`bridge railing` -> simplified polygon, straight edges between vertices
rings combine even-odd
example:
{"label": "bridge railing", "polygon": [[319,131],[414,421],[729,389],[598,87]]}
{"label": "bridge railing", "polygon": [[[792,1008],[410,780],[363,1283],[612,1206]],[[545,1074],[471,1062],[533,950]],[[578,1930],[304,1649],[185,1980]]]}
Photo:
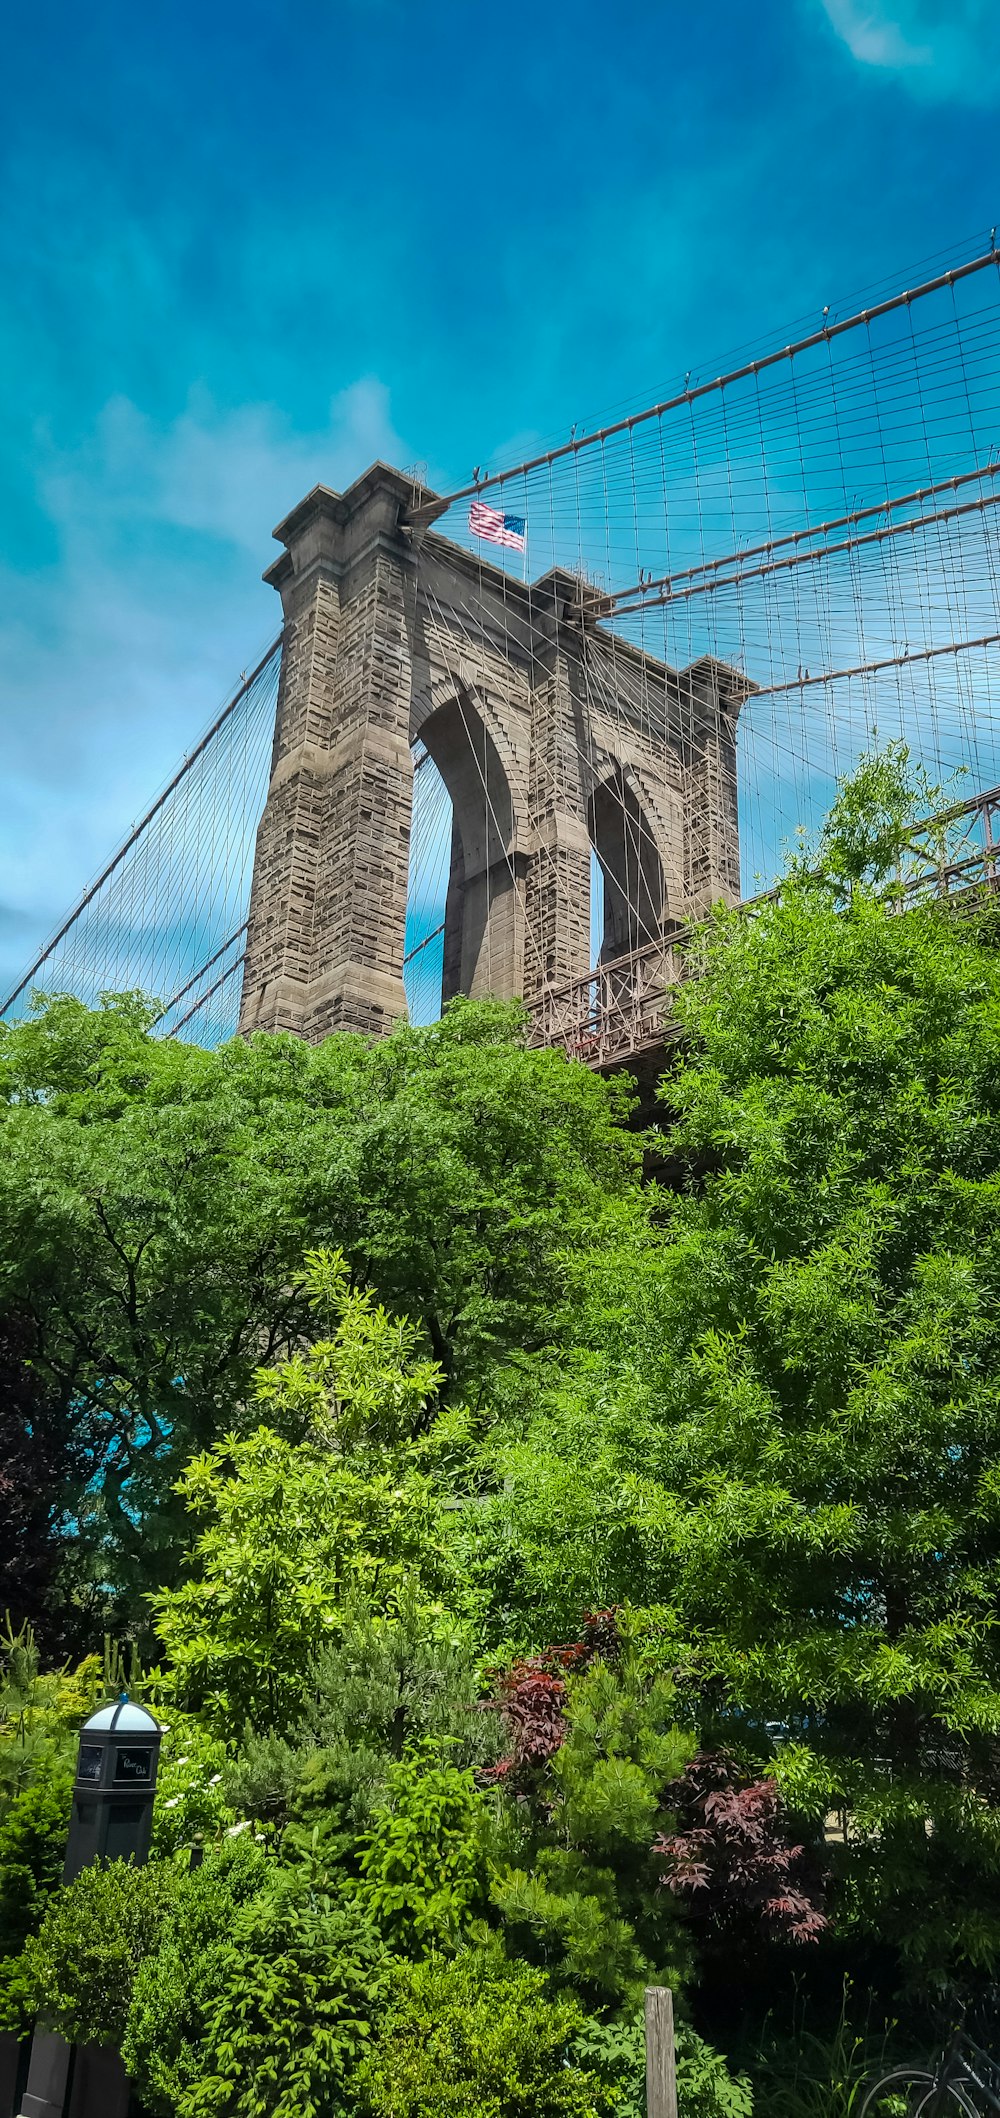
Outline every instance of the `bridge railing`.
{"label": "bridge railing", "polygon": [[[695,929],[677,928],[669,937],[598,966],[584,978],[545,992],[529,1011],[529,1046],[554,1046],[596,1069],[622,1063],[681,1034],[675,1007],[676,990],[689,970],[687,954]],[[930,896],[956,897],[981,888],[1000,893],[1000,790],[998,786],[915,826],[911,848],[914,872],[900,879],[900,898],[911,903]],[[780,895],[780,886],[743,904],[748,914]]]}
{"label": "bridge railing", "polygon": [[994,891],[1000,884],[1000,788],[993,788],[918,825],[914,835],[919,845],[922,840],[931,856],[927,868],[908,877],[904,885],[907,896],[952,895],[984,883]]}
{"label": "bridge railing", "polygon": [[624,1056],[662,1043],[669,1032],[674,994],[684,974],[683,945],[690,937],[689,930],[679,930],[667,941],[653,943],[639,952],[598,965],[586,978],[544,993],[532,1010],[528,1042],[533,1046],[554,1046],[598,1069]]}

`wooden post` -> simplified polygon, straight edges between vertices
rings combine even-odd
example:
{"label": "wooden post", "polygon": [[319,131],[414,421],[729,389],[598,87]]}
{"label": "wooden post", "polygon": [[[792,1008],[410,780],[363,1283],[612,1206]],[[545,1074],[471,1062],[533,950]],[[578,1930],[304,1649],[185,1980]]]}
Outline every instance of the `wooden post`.
{"label": "wooden post", "polygon": [[647,2118],[678,2118],[672,1991],[664,1987],[650,1987],[645,1990],[646,2090]]}

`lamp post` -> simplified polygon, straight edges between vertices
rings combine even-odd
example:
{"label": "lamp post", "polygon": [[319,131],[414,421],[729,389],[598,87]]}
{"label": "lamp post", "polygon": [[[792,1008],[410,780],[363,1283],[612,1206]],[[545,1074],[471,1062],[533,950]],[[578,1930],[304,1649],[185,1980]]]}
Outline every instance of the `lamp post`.
{"label": "lamp post", "polygon": [[[95,1712],[81,1728],[63,1881],[69,1883],[94,1861],[129,1860],[141,1866],[148,1856],[162,1728],[147,1709],[122,1694],[118,1701]],[[101,2046],[71,2047],[60,2035],[39,2025],[34,2033],[21,2118],[125,2118],[129,2097],[128,2083],[118,2054]]]}
{"label": "lamp post", "polygon": [[63,1881],[70,1882],[92,1861],[127,1859],[141,1866],[148,1856],[162,1728],[146,1708],[122,1695],[114,1705],[103,1708],[89,1718],[81,1730],[73,1795],[73,1806]]}

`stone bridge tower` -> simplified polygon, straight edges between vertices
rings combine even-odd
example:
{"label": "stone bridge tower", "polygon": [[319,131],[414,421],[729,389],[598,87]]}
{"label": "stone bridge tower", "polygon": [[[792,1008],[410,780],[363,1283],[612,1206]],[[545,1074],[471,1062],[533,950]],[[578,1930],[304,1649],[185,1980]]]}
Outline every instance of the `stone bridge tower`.
{"label": "stone bridge tower", "polygon": [[521,996],[534,1008],[590,971],[590,849],[595,846],[605,877],[604,963],[669,948],[671,935],[717,900],[740,895],[734,735],[748,681],[709,657],[677,673],[596,623],[593,593],[560,571],[527,585],[429,530],[406,528],[406,511],[436,497],[379,463],[342,495],[317,486],[274,531],[285,550],[265,575],[283,598],[284,634],[270,787],[256,842],[240,1028],[293,1031],[314,1041],[339,1028],[380,1036],[406,1011],[402,977],[415,740],[421,738],[452,796],[454,819],[444,938],[444,994]]}

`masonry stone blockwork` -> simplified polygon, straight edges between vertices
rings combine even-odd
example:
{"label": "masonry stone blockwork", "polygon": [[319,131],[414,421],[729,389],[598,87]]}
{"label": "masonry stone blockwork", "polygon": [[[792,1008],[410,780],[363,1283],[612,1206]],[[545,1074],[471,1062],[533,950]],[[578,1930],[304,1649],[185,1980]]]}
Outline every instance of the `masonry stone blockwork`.
{"label": "masonry stone blockwork", "polygon": [[412,746],[419,736],[441,773],[454,805],[451,865],[445,912],[443,996],[490,993],[537,1003],[590,971],[591,847],[604,873],[604,961],[662,943],[716,899],[740,895],[734,737],[748,681],[710,658],[675,672],[595,623],[579,580],[556,571],[528,585],[429,530],[406,527],[407,509],[435,499],[400,473],[377,464],[342,496],[318,486],[277,528],[284,551],[265,576],[282,595],[284,630],[270,789],[257,835],[241,1013],[242,1031],[286,1029],[315,1040],[338,1028],[380,1036],[404,1013],[403,964],[413,780]]}

